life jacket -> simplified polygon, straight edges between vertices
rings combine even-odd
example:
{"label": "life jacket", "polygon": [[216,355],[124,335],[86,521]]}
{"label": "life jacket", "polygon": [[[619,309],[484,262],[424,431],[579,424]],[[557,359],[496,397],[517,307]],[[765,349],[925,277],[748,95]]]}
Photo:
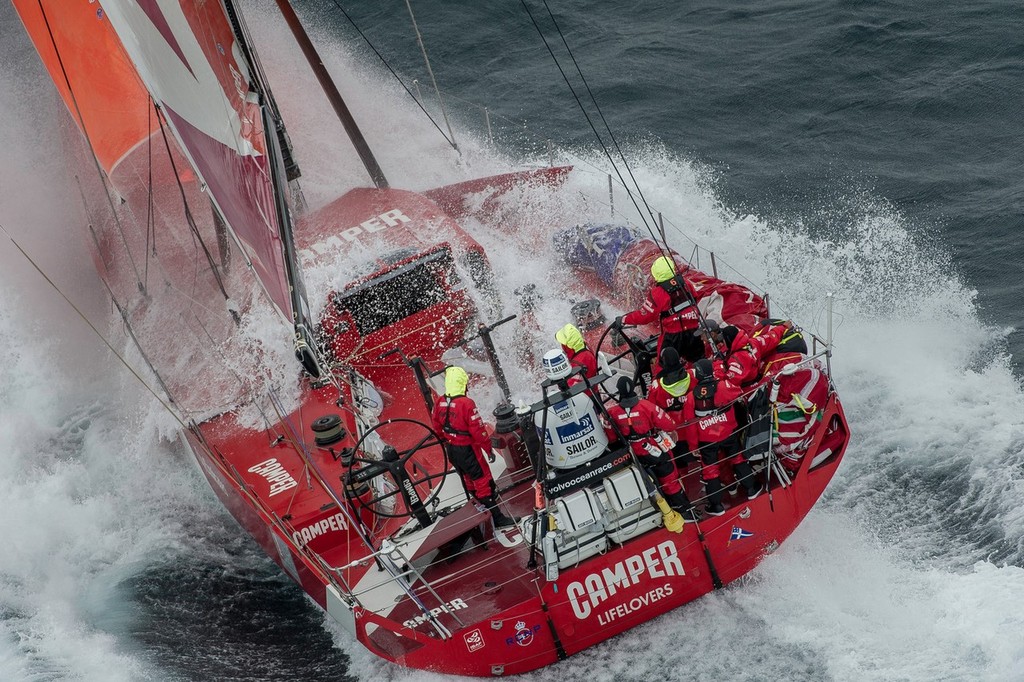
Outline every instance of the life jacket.
{"label": "life jacket", "polygon": [[697,383],[693,390],[695,405],[695,416],[699,418],[721,413],[721,410],[715,406],[715,395],[717,391],[718,382],[714,377],[709,377]]}
{"label": "life jacket", "polygon": [[455,428],[451,423],[451,413],[455,402],[460,396],[451,397],[446,395],[444,399],[445,418],[442,427],[443,431],[448,434],[471,437],[473,435],[467,430],[460,430]]}
{"label": "life jacket", "polygon": [[737,428],[737,423],[735,407],[730,400],[725,406],[716,406],[716,400],[719,390],[728,393],[717,379],[709,377],[697,384],[693,391],[697,438],[700,443],[709,443],[722,441],[729,437]]}
{"label": "life jacket", "polygon": [[659,315],[663,321],[668,318],[679,315],[682,322],[682,314],[695,305],[694,301],[686,287],[685,281],[681,275],[677,274],[669,279],[658,283],[658,284],[670,297],[671,305]]}

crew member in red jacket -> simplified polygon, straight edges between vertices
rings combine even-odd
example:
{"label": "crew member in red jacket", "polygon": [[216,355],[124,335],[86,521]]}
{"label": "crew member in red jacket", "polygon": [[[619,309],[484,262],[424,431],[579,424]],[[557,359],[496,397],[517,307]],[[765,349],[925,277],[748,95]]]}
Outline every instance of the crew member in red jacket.
{"label": "crew member in red jacket", "polygon": [[614,320],[616,325],[642,325],[660,320],[660,332],[656,356],[660,358],[663,347],[670,346],[675,348],[684,359],[692,363],[704,356],[704,343],[695,332],[700,327],[700,315],[696,305],[696,296],[692,287],[681,274],[677,274],[675,262],[667,256],[661,256],[655,260],[651,267],[651,274],[655,281],[642,307]]}
{"label": "crew member in red jacket", "polygon": [[583,367],[586,378],[593,378],[598,372],[598,363],[596,355],[586,346],[585,340],[579,329],[574,324],[567,324],[556,333],[554,338],[559,343],[569,362],[572,367]]}
{"label": "crew member in red jacket", "polygon": [[649,401],[638,397],[632,379],[620,376],[617,385],[616,403],[611,404],[606,411],[614,424],[605,424],[605,430],[610,440],[617,440],[620,433],[626,440],[631,450],[643,466],[655,476],[665,499],[672,508],[681,512],[684,520],[693,520],[691,505],[679,482],[678,473],[670,454],[659,442],[662,431],[672,432],[676,425],[665,412]]}
{"label": "crew member in red jacket", "polygon": [[728,346],[726,357],[726,377],[738,385],[745,386],[756,382],[760,377],[764,358],[773,352],[788,329],[788,325],[770,325],[762,328],[756,336],[751,336],[734,326],[727,326],[722,329],[723,340]]}
{"label": "crew member in red jacket", "polygon": [[[742,395],[742,389],[727,379],[715,377],[712,361],[702,358],[694,366],[696,383],[688,399],[691,403],[696,424],[689,436],[697,442],[689,445],[699,447],[703,465],[702,474],[708,499],[706,513],[715,516],[724,515],[719,465],[732,459],[741,453],[742,447],[736,414],[735,403]],[[754,479],[751,465],[741,457],[733,465],[733,470],[742,483],[750,500],[762,493],[761,485]]]}
{"label": "crew member in red jacket", "polygon": [[431,417],[433,429],[442,439],[448,458],[461,476],[468,491],[491,512],[495,526],[501,528],[515,525],[515,521],[504,514],[499,507],[495,484],[486,459],[494,460],[493,454],[486,458],[485,453],[490,453],[490,441],[474,401],[467,396],[468,375],[462,367],[450,366],[445,373],[445,395],[436,402]]}
{"label": "crew member in red jacket", "polygon": [[690,427],[683,426],[694,419],[692,402],[686,400],[688,394],[696,382],[692,371],[684,367],[676,350],[670,346],[662,350],[660,365],[661,368],[646,398],[655,405],[665,411],[675,424],[676,444],[673,450],[673,455],[677,462],[684,466],[696,460],[688,445],[690,439],[685,436]]}

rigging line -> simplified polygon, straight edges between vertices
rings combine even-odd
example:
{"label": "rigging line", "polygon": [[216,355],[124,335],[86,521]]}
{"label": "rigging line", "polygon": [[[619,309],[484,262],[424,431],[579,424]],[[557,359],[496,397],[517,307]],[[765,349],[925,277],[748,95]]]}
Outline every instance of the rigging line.
{"label": "rigging line", "polygon": [[[540,27],[525,1],[526,0],[520,0],[520,3],[526,11],[556,65],[573,95],[575,99],[608,159],[619,178],[620,182],[638,213],[647,230],[662,256],[674,262],[667,244],[662,240],[657,235],[640,208],[634,195],[627,184],[603,140],[597,130],[591,118],[584,107],[561,65],[550,46]],[[702,326],[706,326],[703,315],[698,312]],[[638,184],[637,187],[637,192],[643,197]],[[644,200],[645,206],[647,206],[646,198]],[[562,36],[563,42],[565,42],[564,36]],[[560,29],[558,34],[562,35]],[[581,79],[583,73],[580,71]],[[601,112],[599,106],[597,111]],[[651,212],[649,206],[647,211]],[[555,23],[556,29],[559,28]],[[570,57],[572,55],[570,50]],[[602,120],[604,118],[602,113]],[[609,134],[611,132],[609,127]],[[628,162],[627,169],[629,169]],[[632,173],[630,169],[631,178]],[[575,58],[573,60],[575,64]],[[614,142],[614,136],[612,138]],[[634,183],[636,182],[634,177]],[[547,7],[546,1],[545,6]],[[578,64],[577,69],[579,70]]]}
{"label": "rigging line", "polygon": [[618,154],[626,168],[627,172],[635,187],[653,223],[657,222],[628,161],[622,151],[615,136],[606,119],[600,106],[573,53],[550,8],[547,0],[542,1],[553,24],[586,89],[589,96],[603,123]]}
{"label": "rigging line", "polygon": [[[196,224],[188,202],[166,133],[162,116],[159,111],[158,105],[154,102],[154,106],[157,110],[161,133],[171,166],[172,172],[175,178],[184,207],[185,217],[190,229],[199,243],[211,269],[212,274],[225,300],[231,300],[227,292],[219,271],[213,260],[212,256],[203,239]],[[237,324],[239,320],[236,313],[232,309],[231,314]]]}
{"label": "rigging line", "polygon": [[[227,358],[222,349],[221,343],[216,340],[195,310],[189,310],[210,343],[209,349],[221,360],[223,366],[237,381],[242,391],[242,395],[239,399],[245,399],[251,402],[269,424],[269,420],[265,412],[254,397],[254,391],[248,387],[239,373],[229,365]],[[201,343],[203,339],[195,331],[188,322],[184,312],[179,313],[187,329],[193,333]]]}
{"label": "rigging line", "polygon": [[[147,192],[148,193],[147,202],[146,246],[145,251],[144,283],[148,288],[148,274],[150,258],[151,235],[152,237],[152,247],[154,257],[156,252],[155,243],[155,233],[154,228],[155,222],[153,213],[154,205],[153,185],[152,176],[152,134],[147,134],[147,157],[148,169]],[[147,130],[151,131],[152,109],[149,105],[153,98],[150,97],[146,107],[147,111]]]}
{"label": "rigging line", "polygon": [[[36,262],[13,237],[1,223],[0,229],[14,245],[15,247],[43,278],[78,315],[104,344],[138,381],[183,428],[187,428],[185,423],[175,411],[141,376],[127,361],[88,318],[68,297],[63,291],[43,270]],[[122,310],[122,320],[126,319]],[[117,309],[121,310],[119,304]]]}
{"label": "rigging line", "polygon": [[426,67],[439,102],[440,108],[453,145],[458,152],[458,148],[455,139],[454,133],[448,118],[447,112],[430,63],[422,36],[417,24],[411,4],[411,0],[405,0],[413,26],[416,37],[423,56]]}
{"label": "rigging line", "polygon": [[654,239],[658,243],[657,237],[640,208],[633,193],[629,188],[616,163],[589,114],[586,110],[557,57],[554,53],[535,17],[524,0],[520,0],[520,4],[525,10],[562,76],[605,154],[612,166],[622,185],[625,189],[645,226]]}
{"label": "rigging line", "polygon": [[358,26],[338,0],[332,0],[333,3],[344,16],[368,46],[380,60],[383,64],[399,83],[452,148],[458,151],[456,143],[442,129],[416,96],[412,92],[395,70],[378,50],[362,30]]}
{"label": "rigging line", "polygon": [[38,5],[45,24],[67,88],[76,112],[81,130],[89,148],[93,161],[105,191],[111,211],[123,244],[134,272],[138,288],[143,295],[147,295],[146,289],[139,275],[139,271],[133,257],[123,230],[121,222],[106,182],[104,172],[100,164],[87,129],[78,101],[66,70],[46,13],[43,4],[43,0],[38,0]]}
{"label": "rigging line", "polygon": [[[176,403],[172,393],[139,341],[129,320],[126,308],[119,303],[107,279],[100,275],[100,279],[103,283],[111,299],[112,306],[116,308],[122,320],[122,325],[126,334],[132,341],[141,356],[167,396],[170,403]],[[88,228],[97,252],[101,251],[98,238],[91,223]]]}

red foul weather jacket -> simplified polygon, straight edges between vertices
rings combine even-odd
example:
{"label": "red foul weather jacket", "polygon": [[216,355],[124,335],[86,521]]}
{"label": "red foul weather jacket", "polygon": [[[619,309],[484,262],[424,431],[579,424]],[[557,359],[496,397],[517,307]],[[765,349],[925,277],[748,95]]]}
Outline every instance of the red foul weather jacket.
{"label": "red foul weather jacket", "polygon": [[562,343],[561,347],[572,367],[584,367],[584,373],[587,378],[593,378],[598,372],[598,363],[596,355],[586,347],[577,352]]}
{"label": "red foul weather jacket", "polygon": [[700,444],[715,443],[725,440],[736,430],[738,424],[732,403],[742,395],[743,389],[727,379],[715,379],[699,383],[687,395],[687,405],[684,410],[691,410],[696,422],[695,426],[696,438]]}
{"label": "red foul weather jacket", "polygon": [[766,329],[756,337],[750,337],[741,330],[729,350],[727,357],[727,365],[724,377],[736,384],[743,385],[756,381],[760,377],[762,361],[765,357],[774,351],[779,344],[787,328],[781,325],[772,326]]}
{"label": "red foul weather jacket", "polygon": [[439,434],[450,444],[463,446],[472,445],[485,451],[490,448],[490,441],[474,401],[464,395],[455,397],[443,396],[435,404],[431,418],[433,429]]}
{"label": "red foul weather jacket", "polygon": [[[670,293],[663,284],[668,284],[671,289],[671,282],[654,284],[640,309],[629,313],[623,317],[623,323],[629,325],[644,325],[660,319],[662,333],[669,334],[698,329],[700,322],[696,305],[686,305],[690,300],[687,295],[695,296],[691,284],[681,277],[677,277],[684,282],[685,291],[680,287]],[[682,307],[678,312],[673,313],[672,309]]]}
{"label": "red foul weather jacket", "polygon": [[[661,450],[655,439],[661,431],[673,432],[676,426],[672,419],[660,408],[648,400],[642,399],[634,406],[627,409],[617,404],[613,404],[608,407],[608,414],[628,441],[631,449],[638,457],[651,456],[650,447]],[[610,440],[617,437],[615,430],[606,426],[606,432]]]}

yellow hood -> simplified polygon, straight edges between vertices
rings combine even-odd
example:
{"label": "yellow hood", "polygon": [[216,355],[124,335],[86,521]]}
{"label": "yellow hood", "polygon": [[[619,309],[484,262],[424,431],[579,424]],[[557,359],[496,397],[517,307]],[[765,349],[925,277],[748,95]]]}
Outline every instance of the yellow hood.
{"label": "yellow hood", "polygon": [[669,257],[661,256],[654,261],[651,267],[651,273],[655,281],[660,283],[671,279],[676,273],[675,263]]}
{"label": "yellow hood", "polygon": [[446,369],[445,376],[445,395],[452,397],[465,395],[468,384],[468,376],[465,370],[457,366],[451,366]]}
{"label": "yellow hood", "polygon": [[571,324],[566,324],[563,328],[556,332],[555,337],[556,341],[576,352],[581,351],[585,346],[585,342],[581,333],[577,327]]}

